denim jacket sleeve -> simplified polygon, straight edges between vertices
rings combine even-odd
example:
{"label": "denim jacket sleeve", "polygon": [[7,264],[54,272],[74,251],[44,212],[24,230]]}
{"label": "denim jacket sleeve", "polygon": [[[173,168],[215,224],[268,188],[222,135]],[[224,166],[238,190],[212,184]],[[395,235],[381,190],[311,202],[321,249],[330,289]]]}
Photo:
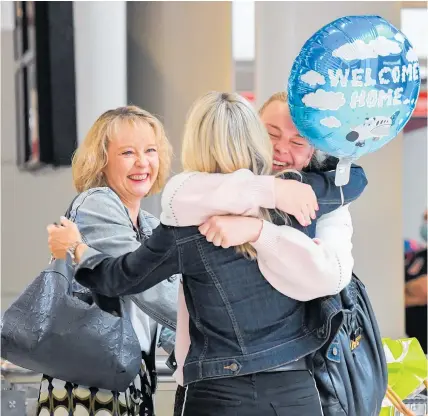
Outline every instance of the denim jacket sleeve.
{"label": "denim jacket sleeve", "polygon": [[136,250],[140,245],[135,230],[133,230],[131,221],[125,208],[115,193],[110,188],[95,188],[81,194],[74,202],[70,215],[70,220],[76,223],[82,236],[83,241],[89,246],[96,250],[112,256],[118,256]]}
{"label": "denim jacket sleeve", "polygon": [[285,179],[301,179],[302,182],[310,185],[316,195],[319,207],[317,214],[318,218],[323,215],[331,212],[342,206],[350,203],[357,199],[363,192],[368,182],[363,168],[355,164],[351,165],[349,184],[338,188],[335,184],[336,167],[338,159],[330,156],[325,162],[321,170],[300,172],[301,178],[296,178],[294,173],[286,173],[281,176]]}
{"label": "denim jacket sleeve", "polygon": [[181,273],[174,231],[171,227],[161,225],[154,230],[152,235],[146,240],[141,245],[136,251],[115,258],[91,248],[87,249],[80,263],[76,268],[75,277],[79,283],[95,292],[108,296],[120,296],[134,294],[147,290],[166,279],[175,274]]}

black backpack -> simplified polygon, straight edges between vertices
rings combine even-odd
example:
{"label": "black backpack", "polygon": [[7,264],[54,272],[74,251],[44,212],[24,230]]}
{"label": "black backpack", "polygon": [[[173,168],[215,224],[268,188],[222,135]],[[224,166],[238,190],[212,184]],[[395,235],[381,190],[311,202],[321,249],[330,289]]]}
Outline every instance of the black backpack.
{"label": "black backpack", "polygon": [[387,366],[378,325],[365,287],[361,281],[353,274],[350,284],[337,295],[312,301],[316,303],[328,301],[337,302],[342,309],[340,314],[343,319],[339,329],[330,335],[330,339],[313,356],[313,371],[320,397],[324,416],[378,416],[381,410],[381,404],[386,393],[388,376]]}

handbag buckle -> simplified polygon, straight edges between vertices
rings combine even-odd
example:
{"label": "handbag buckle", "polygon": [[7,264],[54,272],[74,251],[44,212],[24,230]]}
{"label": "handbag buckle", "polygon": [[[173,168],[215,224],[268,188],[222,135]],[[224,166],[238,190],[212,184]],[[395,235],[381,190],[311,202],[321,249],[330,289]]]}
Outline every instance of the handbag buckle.
{"label": "handbag buckle", "polygon": [[355,330],[355,332],[354,330],[350,337],[350,347],[351,351],[352,351],[358,347],[361,341],[362,337],[362,330],[360,327]]}

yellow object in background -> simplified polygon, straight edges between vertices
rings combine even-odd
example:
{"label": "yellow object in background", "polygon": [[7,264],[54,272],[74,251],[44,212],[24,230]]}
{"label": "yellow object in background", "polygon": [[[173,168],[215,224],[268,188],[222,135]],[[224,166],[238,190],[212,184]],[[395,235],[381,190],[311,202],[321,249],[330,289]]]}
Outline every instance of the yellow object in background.
{"label": "yellow object in background", "polygon": [[388,371],[388,390],[385,398],[380,416],[393,416],[397,414],[396,409],[400,410],[401,414],[408,416],[424,416],[427,410],[425,404],[423,413],[415,413],[402,403],[403,400],[408,400],[416,396],[426,388],[428,376],[428,361],[417,339],[413,338],[394,340],[387,338],[383,338],[383,345],[387,363]]}

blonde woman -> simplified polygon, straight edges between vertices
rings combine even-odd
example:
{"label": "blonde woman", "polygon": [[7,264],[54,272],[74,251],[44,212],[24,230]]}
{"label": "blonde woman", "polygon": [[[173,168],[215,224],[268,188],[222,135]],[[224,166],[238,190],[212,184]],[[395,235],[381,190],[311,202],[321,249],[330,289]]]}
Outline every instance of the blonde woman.
{"label": "blonde woman", "polygon": [[[273,150],[272,173],[283,179],[289,179],[286,185],[288,189],[281,189],[283,202],[281,208],[290,215],[286,218],[288,224],[312,238],[319,237],[326,243],[325,234],[331,235],[329,249],[338,255],[339,263],[347,264],[347,259],[351,252],[350,240],[342,247],[334,245],[334,234],[344,233],[344,226],[348,228],[348,236],[352,236],[352,227],[347,205],[359,197],[367,185],[367,181],[364,171],[360,166],[352,165],[348,185],[339,188],[335,186],[335,170],[338,160],[316,151],[305,138],[301,136],[292,121],[285,92],[274,93],[262,106],[259,114],[269,134]],[[229,215],[245,213],[241,209],[243,201],[254,195],[251,173],[247,171],[238,171],[230,174],[210,175],[202,173],[181,173],[174,178],[175,188],[168,186],[170,193],[163,193],[164,205],[174,212],[175,215],[163,216],[161,220],[165,225],[184,226],[203,224],[199,229],[209,241],[224,248],[232,246],[243,237],[242,230],[251,228],[248,223],[254,220]],[[340,274],[333,273],[318,280],[311,287],[306,289],[306,295],[311,298],[336,293],[333,286],[339,282]],[[178,330],[174,361],[178,366],[175,376],[178,382],[182,384],[182,369],[190,343],[188,333]],[[181,286],[179,300],[179,320],[181,324],[189,321]],[[185,392],[179,385],[177,390],[174,415],[181,415]],[[308,189],[315,192],[318,208],[315,218],[307,200]],[[284,225],[284,219],[272,212],[275,224]],[[266,267],[262,262],[264,254],[259,252],[258,260],[262,269]],[[344,240],[339,235],[336,240],[341,245]],[[286,291],[285,294],[293,297],[293,291]],[[291,260],[295,267],[300,267],[299,263]],[[344,272],[350,274],[350,269],[346,266]],[[249,240],[255,237],[247,234]],[[293,179],[306,184],[297,183]],[[279,270],[282,265],[278,262]]]}
{"label": "blonde woman", "polygon": [[[135,106],[129,106],[107,111],[98,118],[79,147],[73,159],[72,166],[74,186],[79,194],[72,205],[70,217],[80,231],[83,241],[91,247],[113,256],[117,256],[136,250],[158,225],[158,220],[140,208],[142,198],[161,191],[169,174],[171,155],[171,148],[161,123],[149,113]],[[161,325],[173,329],[175,325],[178,280],[170,279],[133,298],[125,297],[124,303],[141,346],[143,360],[140,374],[125,392],[99,390],[96,386],[80,386],[44,375],[41,383],[38,410],[40,416],[66,415],[93,416],[101,414],[119,416],[154,415],[152,396],[156,377],[153,352],[160,334]],[[119,297],[94,296],[97,303],[102,309],[109,311],[119,311]],[[170,350],[172,346],[167,346],[164,341],[163,348]],[[76,286],[75,291],[84,289]],[[68,354],[64,351],[65,360]]]}
{"label": "blonde woman", "polygon": [[[191,345],[184,367],[184,384],[188,386],[183,414],[187,416],[236,415],[321,415],[319,397],[305,357],[322,345],[329,336],[331,316],[340,311],[329,310],[329,316],[310,313],[310,305],[303,301],[319,296],[336,293],[349,282],[353,263],[350,238],[352,229],[346,208],[336,220],[336,230],[344,231],[332,237],[321,228],[319,234],[324,244],[317,244],[303,233],[286,226],[279,227],[272,224],[267,209],[287,207],[289,202],[282,197],[292,182],[271,177],[272,149],[268,134],[254,109],[240,95],[213,92],[198,99],[189,114],[184,135],[182,161],[189,180],[197,171],[206,173],[207,182],[218,173],[237,173],[245,178],[251,192],[242,192],[239,196],[240,205],[234,213],[252,216],[244,229],[238,227],[233,245],[238,247],[224,249],[208,242],[196,227],[178,227],[160,225],[137,251],[115,259],[88,246],[83,241],[75,225],[64,219],[61,227],[49,226],[49,246],[56,257],[64,258],[68,250],[72,250],[77,262],[76,279],[87,287],[109,296],[123,295],[146,290],[175,273],[183,273],[184,299],[190,314],[189,322],[178,321],[178,336],[184,332],[180,325],[189,325]],[[167,183],[162,202],[164,222],[182,222],[170,205],[171,198],[185,182],[180,176]],[[220,188],[207,195],[207,205],[215,198],[228,207],[228,197]],[[307,190],[304,203],[313,217],[317,207],[314,194]],[[199,200],[193,209],[199,213]]]}

